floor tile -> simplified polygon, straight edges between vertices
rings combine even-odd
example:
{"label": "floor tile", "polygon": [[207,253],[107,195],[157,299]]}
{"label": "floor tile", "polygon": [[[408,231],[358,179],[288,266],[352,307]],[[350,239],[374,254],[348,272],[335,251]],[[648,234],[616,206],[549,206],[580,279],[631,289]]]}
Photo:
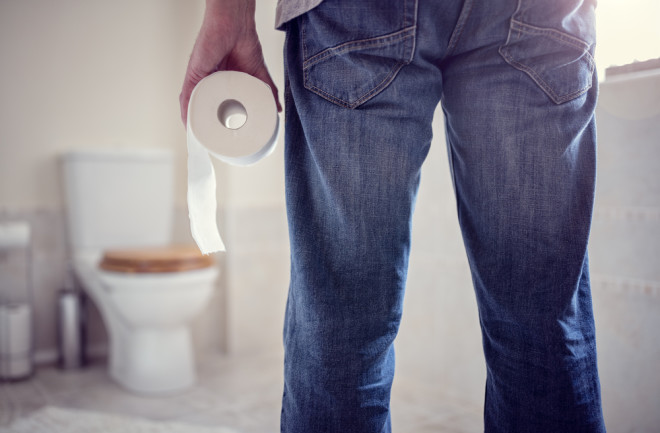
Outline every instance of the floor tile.
{"label": "floor tile", "polygon": [[461,433],[476,433],[483,432],[483,420],[481,414],[473,412],[468,412],[461,414],[459,414],[449,419],[442,421],[442,425],[450,432]]}
{"label": "floor tile", "polygon": [[[219,355],[208,355],[198,363],[199,382],[191,389],[176,395],[157,397],[139,396],[126,391],[108,377],[106,364],[98,362],[78,371],[63,371],[55,367],[40,367],[32,380],[10,384],[0,384],[0,426],[7,425],[11,420],[25,416],[47,404],[60,407],[135,416],[156,420],[163,420],[210,426],[226,426],[242,433],[278,433],[283,384],[281,352],[263,356],[228,357]],[[393,388],[391,405],[393,428],[396,433],[475,433],[483,430],[479,408],[463,404],[442,393],[440,388],[403,377],[397,377]]]}
{"label": "floor tile", "polygon": [[108,376],[106,363],[96,362],[83,368],[74,370],[62,370],[55,366],[48,366],[37,369],[34,379],[48,395],[54,396],[54,395],[80,391],[84,389],[113,386],[112,379]]}
{"label": "floor tile", "polygon": [[16,405],[25,404],[45,404],[47,401],[45,392],[37,381],[31,378],[30,380],[14,382],[6,382],[0,383],[0,397]]}
{"label": "floor tile", "polygon": [[110,413],[134,415],[156,420],[163,420],[172,419],[185,414],[207,409],[214,406],[218,405],[218,397],[214,394],[199,388],[195,388],[179,395],[162,397],[142,396],[132,394],[113,383],[108,385],[87,388],[77,393],[63,393],[53,396],[52,403],[60,407],[91,410],[99,410]]}

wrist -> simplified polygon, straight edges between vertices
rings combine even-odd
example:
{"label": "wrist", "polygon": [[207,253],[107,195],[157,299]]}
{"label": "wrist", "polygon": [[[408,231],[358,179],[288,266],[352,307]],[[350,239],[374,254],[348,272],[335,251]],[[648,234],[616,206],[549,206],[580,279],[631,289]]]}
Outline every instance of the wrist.
{"label": "wrist", "polygon": [[256,6],[254,0],[206,0],[206,6],[203,26],[210,28],[215,28],[223,33],[228,32],[237,35],[245,32],[256,31],[255,16],[255,10]]}
{"label": "wrist", "polygon": [[206,0],[205,13],[206,15],[219,16],[247,16],[254,17],[256,7],[255,0]]}

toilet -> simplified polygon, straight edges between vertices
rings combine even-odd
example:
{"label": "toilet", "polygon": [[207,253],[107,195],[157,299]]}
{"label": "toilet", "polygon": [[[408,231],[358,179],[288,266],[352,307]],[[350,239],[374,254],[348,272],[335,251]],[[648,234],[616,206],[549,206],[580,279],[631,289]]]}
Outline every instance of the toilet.
{"label": "toilet", "polygon": [[195,362],[189,326],[190,321],[202,311],[212,296],[219,270],[213,257],[201,255],[196,246],[171,246],[173,210],[173,154],[161,149],[106,149],[73,151],[61,155],[66,203],[69,242],[73,269],[83,288],[98,308],[107,330],[109,339],[109,375],[128,390],[141,394],[168,394],[186,389],[195,383]]}

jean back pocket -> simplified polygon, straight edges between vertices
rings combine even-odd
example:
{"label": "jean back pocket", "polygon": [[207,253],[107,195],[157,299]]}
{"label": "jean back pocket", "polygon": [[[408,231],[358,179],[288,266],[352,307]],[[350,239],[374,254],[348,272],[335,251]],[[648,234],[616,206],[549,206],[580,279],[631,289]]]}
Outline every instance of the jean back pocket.
{"label": "jean back pocket", "polygon": [[[360,16],[349,14],[346,9],[332,8],[323,9],[325,2],[301,18],[301,38],[303,42],[303,74],[305,88],[338,105],[352,109],[356,108],[383,91],[395,78],[401,68],[412,61],[415,47],[416,0],[402,0],[404,1],[374,2],[371,14],[362,2],[353,8],[362,7]],[[350,24],[351,19],[361,20]]]}
{"label": "jean back pocket", "polygon": [[[579,20],[582,25],[573,27],[585,29],[586,35],[575,35],[550,27],[535,25],[523,21],[524,16],[520,8],[512,17],[507,42],[499,48],[499,52],[506,62],[515,68],[526,73],[547,95],[557,105],[574,99],[588,91],[592,86],[595,64],[593,57],[594,44],[584,41],[591,38],[593,31],[593,23],[581,16],[575,16],[574,19]],[[570,22],[571,17],[565,19]]]}

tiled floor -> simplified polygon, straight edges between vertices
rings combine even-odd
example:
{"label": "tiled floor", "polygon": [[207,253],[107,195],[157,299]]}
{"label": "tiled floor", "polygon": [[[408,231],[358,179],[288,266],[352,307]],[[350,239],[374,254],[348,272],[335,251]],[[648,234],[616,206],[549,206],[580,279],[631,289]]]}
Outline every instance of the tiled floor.
{"label": "tiled floor", "polygon": [[[262,356],[252,359],[218,356],[209,356],[200,363],[198,385],[183,393],[166,397],[140,397],[125,391],[107,377],[105,363],[98,362],[78,371],[62,371],[54,367],[39,367],[31,380],[12,383],[0,383],[0,429],[15,419],[26,416],[31,412],[47,405],[135,416],[156,420],[167,420],[195,424],[231,427],[242,433],[274,433],[279,431],[279,418],[282,384],[280,355]],[[435,389],[422,384],[415,384],[397,376],[393,390],[392,401],[393,430],[397,433],[470,433],[482,431],[481,410],[444,397]]]}

